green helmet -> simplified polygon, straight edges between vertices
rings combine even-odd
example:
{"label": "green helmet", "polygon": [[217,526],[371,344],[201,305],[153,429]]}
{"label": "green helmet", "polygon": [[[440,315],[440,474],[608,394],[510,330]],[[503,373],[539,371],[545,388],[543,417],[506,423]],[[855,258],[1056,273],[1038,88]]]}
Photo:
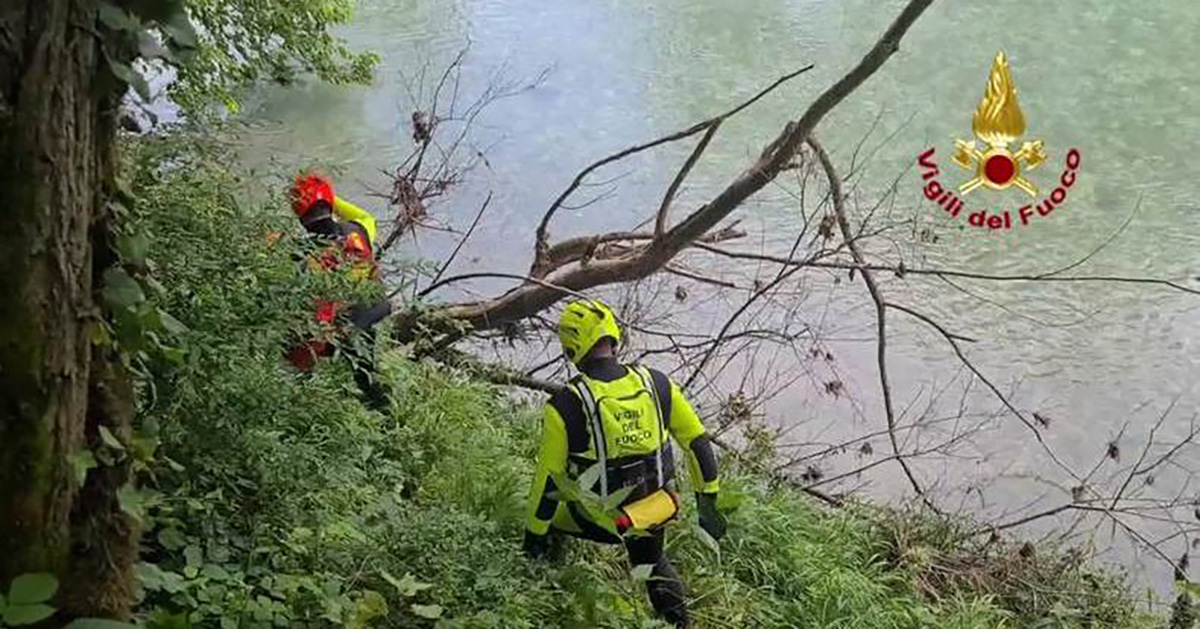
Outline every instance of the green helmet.
{"label": "green helmet", "polygon": [[619,344],[621,337],[621,330],[611,309],[600,300],[577,300],[568,304],[561,315],[558,325],[558,336],[564,351],[573,364],[577,364],[587,355],[601,338],[610,337]]}

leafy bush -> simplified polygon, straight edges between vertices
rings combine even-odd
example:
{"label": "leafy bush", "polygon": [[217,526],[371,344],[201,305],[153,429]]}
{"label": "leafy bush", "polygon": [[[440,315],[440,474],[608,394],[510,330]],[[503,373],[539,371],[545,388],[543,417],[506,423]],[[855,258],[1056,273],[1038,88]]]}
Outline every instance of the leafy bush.
{"label": "leafy bush", "polygon": [[177,66],[177,75],[170,88],[170,96],[192,115],[200,114],[209,104],[220,103],[235,113],[239,108],[238,96],[241,89],[257,81],[271,81],[281,84],[292,83],[305,74],[311,74],[320,80],[336,84],[369,82],[379,58],[374,54],[351,51],[343,40],[331,34],[331,29],[350,21],[355,3],[349,0],[189,0],[188,13],[197,27],[195,53],[188,63]]}
{"label": "leafy bush", "polygon": [[[380,365],[393,397],[389,413],[370,412],[359,404],[345,361],[324,360],[309,378],[293,373],[280,358],[285,343],[306,327],[311,300],[318,295],[356,296],[348,283],[302,272],[293,255],[302,245],[280,198],[263,207],[244,207],[234,195],[242,183],[224,167],[227,158],[214,147],[186,137],[142,143],[131,152],[137,203],[129,228],[145,235],[160,286],[155,304],[182,322],[183,360],[157,366],[143,383],[141,422],[162,440],[158,456],[142,475],[148,493],[140,577],[144,597],[139,618],[153,627],[369,626],[462,628],[659,627],[619,548],[573,543],[562,565],[533,564],[520,554],[524,504],[538,432],[538,413],[489,386],[444,368],[408,358],[401,347],[390,348]],[[860,506],[832,511],[746,472],[728,470],[722,502],[732,509],[730,535],[716,549],[700,534],[691,512],[668,536],[669,549],[685,577],[698,627],[1026,627],[1138,626],[1122,584],[1102,578],[1086,593],[1080,564],[1030,569],[999,555],[974,559],[995,572],[989,580],[938,578],[937,566],[952,560],[965,570],[969,555],[935,519],[885,514]],[[1066,584],[1052,600],[1020,583]]]}

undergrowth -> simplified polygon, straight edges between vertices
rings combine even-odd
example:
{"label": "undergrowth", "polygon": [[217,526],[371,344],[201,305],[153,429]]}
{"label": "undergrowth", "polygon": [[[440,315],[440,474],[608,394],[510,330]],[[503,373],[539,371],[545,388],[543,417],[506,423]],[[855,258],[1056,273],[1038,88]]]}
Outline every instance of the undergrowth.
{"label": "undergrowth", "polygon": [[[139,620],[152,627],[437,627],[441,628],[658,627],[619,549],[574,542],[562,565],[532,563],[520,553],[525,498],[537,443],[537,412],[500,390],[436,365],[415,361],[394,345],[380,360],[393,397],[388,413],[367,412],[357,401],[346,361],[326,358],[310,377],[299,377],[280,358],[285,344],[306,326],[313,296],[354,289],[301,271],[294,254],[302,243],[281,199],[265,207],[244,207],[236,193],[244,183],[227,169],[223,152],[185,137],[143,141],[130,152],[138,205],[130,227],[148,235],[161,307],[184,324],[185,360],[153,370],[155,378],[142,381],[140,423],[159,436],[158,456],[140,481],[148,491],[139,575],[142,592]],[[955,523],[859,505],[833,510],[746,472],[728,468],[724,482],[731,533],[714,549],[697,532],[692,511],[668,533],[669,551],[684,574],[697,627],[1142,627],[1122,582],[1062,553],[1023,554],[1000,544],[979,551],[959,542]]]}

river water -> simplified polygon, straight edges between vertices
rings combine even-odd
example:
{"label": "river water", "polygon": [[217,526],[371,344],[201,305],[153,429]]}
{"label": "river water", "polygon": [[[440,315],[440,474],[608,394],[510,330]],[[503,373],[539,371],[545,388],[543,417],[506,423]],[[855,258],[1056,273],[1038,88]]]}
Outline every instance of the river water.
{"label": "river water", "polygon": [[[817,131],[844,173],[864,135],[859,159],[871,155],[852,192],[857,217],[884,198],[876,219],[902,223],[875,251],[889,261],[994,274],[1041,273],[1087,257],[1137,212],[1117,238],[1069,274],[1163,278],[1200,289],[1200,212],[1192,158],[1200,136],[1200,87],[1193,65],[1200,52],[1200,8],[1186,0],[1034,2],[1023,0],[940,0],[922,17],[884,68],[822,122]],[[411,146],[411,101],[405,89],[425,63],[436,74],[470,40],[461,93],[476,95],[498,68],[516,80],[550,70],[539,87],[490,106],[475,132],[489,160],[449,202],[434,208],[440,220],[464,230],[487,190],[495,199],[453,269],[523,272],[530,262],[532,233],[544,210],[583,165],[621,148],[682,128],[726,109],[789,70],[811,63],[817,66],[724,127],[676,202],[677,214],[695,207],[731,180],[781,127],[858,60],[904,5],[896,0],[812,0],[531,2],[527,0],[368,0],[343,34],[354,48],[376,51],[383,57],[373,86],[343,87],[314,84],[259,90],[248,99],[247,112],[259,129],[245,136],[244,160],[273,173],[316,162],[339,170],[338,192],[367,204]],[[1186,434],[1200,395],[1200,297],[1153,286],[1127,284],[957,281],[957,288],[935,279],[879,276],[887,299],[919,309],[955,332],[977,339],[964,347],[972,361],[1023,410],[1051,419],[1044,440],[1068,466],[1086,473],[1114,440],[1123,454],[1089,482],[1130,469],[1156,418],[1175,403],[1156,439],[1160,451]],[[941,415],[965,399],[980,433],[957,457],[916,461],[921,479],[937,485],[946,506],[1006,519],[1065,502],[1075,481],[1052,462],[1028,431],[977,384],[963,396],[966,374],[945,341],[928,327],[892,311],[889,368],[898,407]],[[1030,138],[1043,139],[1049,161],[1029,176],[1047,196],[1071,146],[1083,155],[1080,173],[1063,208],[1008,233],[968,228],[923,198],[916,155],[935,146],[943,180],[956,186],[965,176],[948,160],[955,139],[970,139],[972,114],[983,93],[992,59],[1001,48],[1009,55]],[[808,444],[791,454],[883,426],[874,343],[874,311],[860,281],[815,274],[796,288],[806,318],[835,361],[799,354],[778,365],[803,377],[766,407],[770,422],[791,428],[783,442]],[[678,146],[636,159],[608,173],[619,186],[611,198],[559,218],[553,236],[633,227],[650,214],[690,146]],[[736,212],[749,236],[729,248],[786,252],[798,228],[796,202],[773,186]],[[1110,556],[1162,587],[1171,573],[1151,555],[1118,544]],[[745,292],[697,306],[687,320],[693,331],[714,328],[745,296]],[[908,488],[893,463],[860,478],[876,497],[905,496]],[[423,231],[403,255],[438,258],[455,245],[453,237]],[[1189,492],[1186,473],[1164,467],[1155,486],[1139,488],[1145,497]],[[969,207],[1017,208],[1025,193],[981,190],[967,198]],[[825,474],[838,474],[872,458],[852,453],[819,462]],[[1192,538],[1180,537],[1163,548],[1177,557]],[[1178,529],[1139,522],[1152,538]],[[719,262],[696,258],[692,267],[721,272]],[[873,440],[875,458],[888,454],[886,439]],[[845,393],[831,396],[823,386],[835,378]],[[479,282],[471,287],[487,293],[506,284]],[[1185,448],[1180,463],[1196,463],[1197,454]],[[897,194],[885,195],[897,176]]]}

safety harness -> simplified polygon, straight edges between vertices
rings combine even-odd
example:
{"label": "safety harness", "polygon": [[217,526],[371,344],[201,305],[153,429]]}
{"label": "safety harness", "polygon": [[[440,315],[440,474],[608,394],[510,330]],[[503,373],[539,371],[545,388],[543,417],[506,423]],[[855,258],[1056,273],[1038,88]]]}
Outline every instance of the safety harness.
{"label": "safety harness", "polygon": [[[599,462],[603,470],[592,489],[604,499],[625,488],[633,488],[621,503],[626,517],[618,522],[619,528],[647,528],[673,517],[678,507],[677,498],[665,489],[674,476],[674,464],[666,429],[669,414],[653,377],[646,368],[630,364],[629,369],[639,378],[642,387],[623,396],[608,396],[603,406],[587,376],[576,376],[568,385],[580,400],[587,428],[596,458],[573,454],[569,458],[572,476],[578,478],[585,469]],[[654,447],[652,451],[615,456],[609,449],[609,439],[639,441],[647,427],[641,422],[630,423],[631,431],[613,435],[611,422],[607,430],[602,408],[607,407],[610,413],[634,412],[638,399],[645,395],[652,396]]]}

